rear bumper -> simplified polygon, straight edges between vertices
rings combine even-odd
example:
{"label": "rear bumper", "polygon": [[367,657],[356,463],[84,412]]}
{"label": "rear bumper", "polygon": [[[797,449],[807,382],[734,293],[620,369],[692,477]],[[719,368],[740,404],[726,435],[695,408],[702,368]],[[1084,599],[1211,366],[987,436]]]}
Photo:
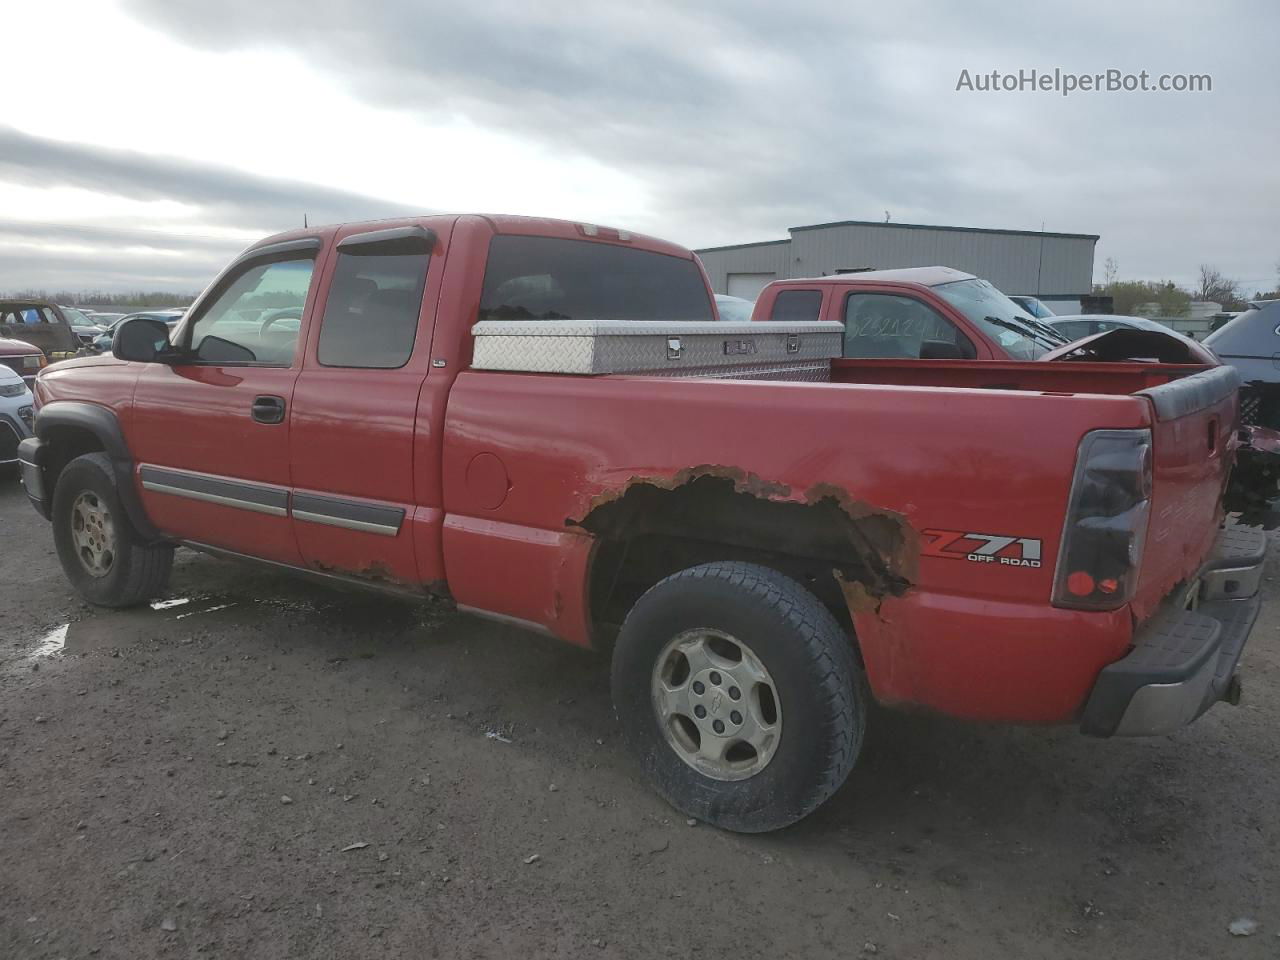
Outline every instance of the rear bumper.
{"label": "rear bumper", "polygon": [[1264,564],[1267,539],[1263,531],[1238,526],[1221,532],[1213,555],[1204,568],[1192,593],[1197,603],[1191,608],[1170,604],[1141,628],[1134,640],[1134,649],[1125,657],[1102,670],[1086,704],[1080,725],[1083,733],[1099,737],[1160,735],[1190,723],[1220,700],[1238,701],[1237,665],[1262,604],[1257,594]]}

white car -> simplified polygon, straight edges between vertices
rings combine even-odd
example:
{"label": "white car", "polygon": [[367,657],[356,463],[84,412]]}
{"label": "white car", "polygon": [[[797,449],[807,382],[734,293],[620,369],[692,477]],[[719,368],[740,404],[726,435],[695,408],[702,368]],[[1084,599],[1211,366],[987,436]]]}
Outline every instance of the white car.
{"label": "white car", "polygon": [[723,321],[741,323],[749,322],[754,308],[754,301],[730,295],[716,294],[715,299],[719,319]]}
{"label": "white car", "polygon": [[1172,328],[1145,317],[1116,315],[1092,314],[1051,316],[1045,322],[1073,341],[1102,332],[1120,328],[1150,330],[1166,333],[1177,334]]}
{"label": "white car", "polygon": [[34,417],[33,397],[26,383],[19,374],[6,366],[0,364],[0,474],[11,476],[17,472],[17,448],[20,441],[31,436]]}

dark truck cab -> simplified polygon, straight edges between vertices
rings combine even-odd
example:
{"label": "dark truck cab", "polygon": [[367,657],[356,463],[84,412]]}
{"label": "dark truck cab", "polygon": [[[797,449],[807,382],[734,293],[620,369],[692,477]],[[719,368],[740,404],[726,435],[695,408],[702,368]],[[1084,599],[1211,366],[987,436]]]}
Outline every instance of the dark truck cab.
{"label": "dark truck cab", "polygon": [[[56,304],[40,299],[2,299],[0,303],[0,362],[5,362],[30,382],[41,368],[51,362],[76,356],[81,352],[81,342],[64,313]],[[6,362],[6,355],[22,357],[22,368],[18,369],[12,362]],[[5,339],[16,341],[21,352],[14,351],[12,345],[5,345]]]}

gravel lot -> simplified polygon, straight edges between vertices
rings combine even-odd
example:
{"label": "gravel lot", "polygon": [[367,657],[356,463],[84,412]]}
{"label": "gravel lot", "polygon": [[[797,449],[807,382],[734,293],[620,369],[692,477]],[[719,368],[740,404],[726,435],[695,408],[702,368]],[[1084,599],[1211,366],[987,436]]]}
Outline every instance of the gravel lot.
{"label": "gravel lot", "polygon": [[[1280,953],[1280,829],[1278,825],[1280,664],[1275,583],[1247,654],[1244,705],[1220,706],[1195,726],[1165,740],[1096,742],[1066,730],[1013,730],[877,712],[860,765],[834,800],[796,828],[751,838],[690,825],[645,788],[619,744],[607,697],[607,663],[596,656],[442,610],[335,592],[181,551],[167,607],[112,613],[91,609],[72,596],[55,559],[49,531],[10,480],[0,490],[0,957],[656,957],[1277,957]],[[1260,924],[1252,937],[1232,937],[1227,926],[1243,916]]]}

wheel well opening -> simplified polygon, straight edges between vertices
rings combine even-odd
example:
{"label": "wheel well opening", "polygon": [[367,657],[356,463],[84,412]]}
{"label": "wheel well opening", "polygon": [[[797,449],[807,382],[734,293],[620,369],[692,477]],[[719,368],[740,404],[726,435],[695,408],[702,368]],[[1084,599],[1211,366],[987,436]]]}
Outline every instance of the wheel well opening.
{"label": "wheel well opening", "polygon": [[46,489],[51,492],[56,488],[58,478],[67,464],[77,457],[89,453],[106,451],[105,445],[95,434],[85,428],[68,426],[55,426],[48,430],[42,438],[50,446],[44,466]]}
{"label": "wheel well opening", "polygon": [[739,560],[767,565],[799,581],[824,603],[846,628],[852,626],[852,611],[877,610],[882,598],[906,592],[914,578],[919,546],[914,531],[902,516],[858,503],[841,489],[821,484],[805,492],[802,500],[790,499],[790,489],[732,469],[697,467],[674,478],[634,478],[621,492],[598,499],[586,516],[569,522],[594,534],[599,542],[593,558],[590,581],[591,614],[603,637],[614,631],[640,596],[664,577],[704,562]]}

